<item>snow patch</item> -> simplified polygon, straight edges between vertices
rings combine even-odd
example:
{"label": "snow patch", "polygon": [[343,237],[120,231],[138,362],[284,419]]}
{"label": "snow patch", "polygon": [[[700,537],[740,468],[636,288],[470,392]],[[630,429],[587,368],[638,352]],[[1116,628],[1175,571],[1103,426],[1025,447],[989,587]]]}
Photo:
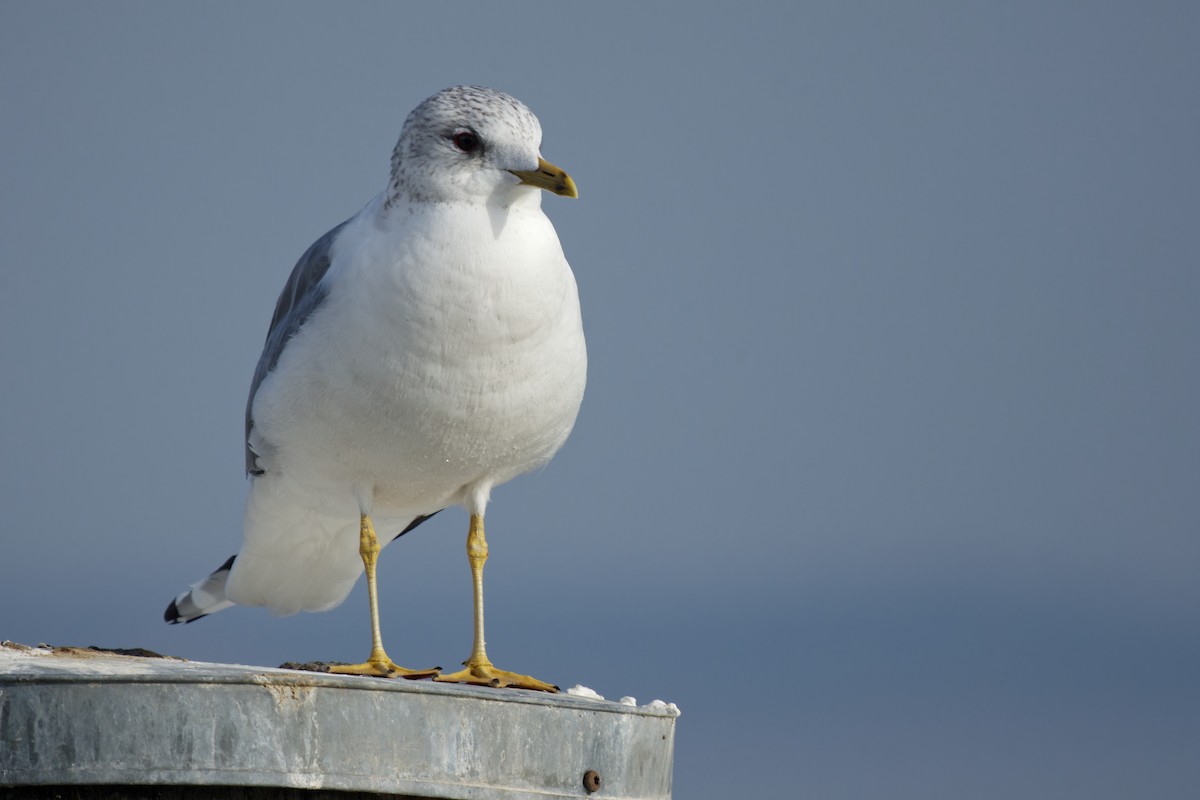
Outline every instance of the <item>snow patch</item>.
{"label": "snow patch", "polygon": [[567,689],[566,694],[587,699],[604,701],[604,697],[592,689],[578,684]]}
{"label": "snow patch", "polygon": [[656,699],[640,708],[661,712],[665,711],[669,712],[674,716],[678,717],[681,713],[677,705],[673,703],[669,703]]}

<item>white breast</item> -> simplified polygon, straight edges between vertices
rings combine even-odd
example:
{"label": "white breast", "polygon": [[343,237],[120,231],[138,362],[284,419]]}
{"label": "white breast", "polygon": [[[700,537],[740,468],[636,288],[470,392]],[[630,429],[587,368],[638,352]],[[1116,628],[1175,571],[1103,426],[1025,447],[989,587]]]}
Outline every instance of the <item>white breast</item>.
{"label": "white breast", "polygon": [[259,388],[252,413],[268,473],[276,471],[319,494],[371,486],[377,512],[426,512],[460,501],[463,488],[479,482],[494,486],[544,463],[561,447],[573,425],[585,386],[586,356],[575,282],[552,227],[535,203],[502,210],[483,206],[427,205],[383,215],[376,201],[348,226],[343,241],[359,242],[354,250],[337,245],[325,283],[330,295],[287,346],[276,367]]}

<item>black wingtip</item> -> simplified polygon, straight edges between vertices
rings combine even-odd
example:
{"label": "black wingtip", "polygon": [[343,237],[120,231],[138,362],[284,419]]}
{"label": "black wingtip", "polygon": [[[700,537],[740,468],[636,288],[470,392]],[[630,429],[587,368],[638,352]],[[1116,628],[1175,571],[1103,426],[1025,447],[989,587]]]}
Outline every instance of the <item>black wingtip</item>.
{"label": "black wingtip", "polygon": [[208,617],[207,613],[198,615],[190,618],[185,618],[179,611],[175,601],[173,600],[164,613],[164,619],[166,623],[171,624],[180,624],[178,623],[190,624],[196,621]]}
{"label": "black wingtip", "polygon": [[398,534],[394,537],[392,541],[401,537],[414,529],[422,523],[439,513],[442,509],[437,510],[429,514],[421,515],[415,518]]}
{"label": "black wingtip", "polygon": [[[207,616],[209,612],[200,613],[189,617],[184,615],[180,610],[177,603],[180,598],[187,598],[185,602],[194,607],[195,603],[191,601],[191,589],[186,593],[181,595],[171,602],[164,612],[164,621],[169,624],[190,623]],[[222,565],[215,570],[203,584],[196,584],[192,589],[202,585],[206,586],[223,573],[229,573],[237,557],[237,553],[229,557]],[[224,588],[224,577],[219,581],[220,589]],[[224,604],[218,607],[224,608]]]}
{"label": "black wingtip", "polygon": [[179,610],[175,601],[173,600],[164,612],[164,621],[172,625],[181,623],[188,624],[203,618],[208,614],[202,614],[189,618],[183,616]]}

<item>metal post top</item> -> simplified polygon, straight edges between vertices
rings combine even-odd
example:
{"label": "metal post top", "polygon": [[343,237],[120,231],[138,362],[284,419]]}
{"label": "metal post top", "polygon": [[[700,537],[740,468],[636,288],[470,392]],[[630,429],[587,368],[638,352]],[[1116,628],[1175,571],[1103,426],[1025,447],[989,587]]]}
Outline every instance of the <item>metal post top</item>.
{"label": "metal post top", "polygon": [[30,647],[0,642],[0,786],[77,785],[235,786],[354,791],[430,798],[670,798],[676,707],[658,701],[640,706],[599,700],[585,690],[576,695],[334,675],[303,671],[206,663],[75,648]]}

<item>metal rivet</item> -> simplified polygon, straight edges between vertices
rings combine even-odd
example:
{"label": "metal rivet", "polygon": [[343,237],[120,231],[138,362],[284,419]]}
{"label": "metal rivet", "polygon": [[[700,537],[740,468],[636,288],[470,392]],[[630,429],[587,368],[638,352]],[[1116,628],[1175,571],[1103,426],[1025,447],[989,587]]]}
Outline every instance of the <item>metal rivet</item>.
{"label": "metal rivet", "polygon": [[601,786],[601,778],[598,772],[594,770],[588,770],[583,777],[583,786],[588,794],[597,792]]}

